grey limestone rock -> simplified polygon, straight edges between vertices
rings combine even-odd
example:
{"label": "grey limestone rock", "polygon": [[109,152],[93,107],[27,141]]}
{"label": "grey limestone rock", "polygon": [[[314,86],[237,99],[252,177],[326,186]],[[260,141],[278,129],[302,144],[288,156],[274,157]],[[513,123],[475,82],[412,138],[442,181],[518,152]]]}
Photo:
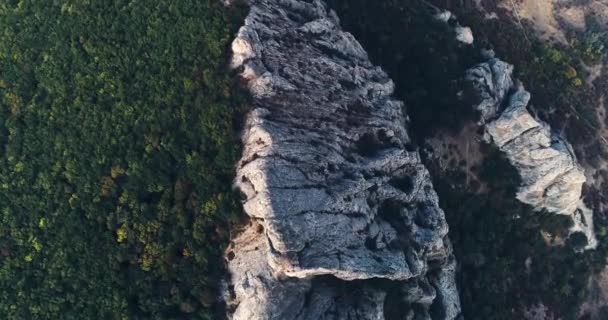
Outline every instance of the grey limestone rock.
{"label": "grey limestone rock", "polygon": [[455,38],[456,40],[465,44],[472,45],[474,42],[474,36],[471,27],[461,26],[458,22],[456,16],[449,11],[445,10],[442,10],[435,6],[428,3],[425,4],[435,12],[434,17],[436,20],[449,24],[451,20],[455,25],[453,26],[453,30],[455,34]]}
{"label": "grey limestone rock", "polygon": [[[421,163],[419,155],[411,146],[406,130],[407,119],[402,110],[402,103],[392,98],[394,84],[384,72],[370,62],[365,51],[352,35],[341,30],[337,16],[321,0],[251,0],[249,13],[233,44],[232,67],[237,70],[252,95],[254,108],[248,115],[242,137],[244,148],[237,170],[235,185],[243,197],[245,211],[253,222],[234,239],[226,256],[231,276],[230,319],[385,319],[385,301],[396,292],[405,292],[403,310],[406,319],[455,319],[460,313],[457,290],[454,281],[454,259],[447,236],[448,228],[427,170]],[[386,289],[397,286],[404,290]]]}
{"label": "grey limestone rock", "polygon": [[234,312],[229,316],[234,319],[282,319],[306,320],[329,319],[384,319],[384,302],[387,292],[363,282],[343,282],[333,278],[308,278],[304,279],[288,277],[268,264],[267,255],[270,248],[268,238],[260,236],[263,232],[258,228],[263,228],[257,221],[253,221],[233,242],[228,252],[229,265],[232,276],[232,292],[233,298],[229,300]]}
{"label": "grey limestone rock", "polygon": [[513,66],[495,58],[491,58],[487,61],[467,71],[466,80],[470,83],[477,100],[475,105],[481,116],[480,124],[484,125],[486,141],[494,144],[507,155],[508,159],[519,172],[522,180],[517,196],[519,200],[530,205],[537,210],[545,210],[559,214],[572,216],[575,225],[571,231],[582,231],[587,235],[589,243],[588,248],[595,247],[596,242],[593,230],[592,220],[581,202],[582,187],[586,180],[584,171],[577,161],[570,144],[552,130],[548,124],[538,119],[528,111],[527,107],[530,100],[530,93],[512,78]]}

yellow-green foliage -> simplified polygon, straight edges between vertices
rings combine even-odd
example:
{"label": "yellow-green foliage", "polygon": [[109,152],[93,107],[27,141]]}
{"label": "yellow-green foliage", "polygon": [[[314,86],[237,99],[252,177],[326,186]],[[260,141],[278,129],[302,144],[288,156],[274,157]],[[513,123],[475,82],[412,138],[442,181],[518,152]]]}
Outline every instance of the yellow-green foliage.
{"label": "yellow-green foliage", "polygon": [[548,50],[547,48],[547,55],[552,63],[560,63],[563,59],[563,54],[558,50],[553,48],[549,48]]}
{"label": "yellow-green foliage", "polygon": [[567,79],[573,79],[577,77],[577,72],[575,68],[571,66],[567,66],[566,68],[565,75]]}
{"label": "yellow-green foliage", "polygon": [[222,249],[227,233],[221,229],[238,213],[230,188],[233,165],[238,154],[233,121],[243,108],[243,98],[233,91],[225,66],[229,43],[241,17],[224,8],[217,0],[144,0],[28,1],[4,0],[0,5],[0,319],[78,319],[212,319],[210,297],[216,297]]}

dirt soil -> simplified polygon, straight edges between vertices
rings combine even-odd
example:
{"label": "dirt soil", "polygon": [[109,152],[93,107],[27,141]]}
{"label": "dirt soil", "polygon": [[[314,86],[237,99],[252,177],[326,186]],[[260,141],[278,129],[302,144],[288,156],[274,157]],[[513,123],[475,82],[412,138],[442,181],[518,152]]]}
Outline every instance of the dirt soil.
{"label": "dirt soil", "polygon": [[600,318],[599,310],[606,305],[606,301],[608,301],[608,268],[602,272],[593,276],[589,279],[588,288],[589,292],[587,300],[581,307],[580,316],[588,315],[591,319],[596,320],[605,320]]}
{"label": "dirt soil", "polygon": [[479,128],[477,124],[470,122],[464,126],[460,132],[456,134],[452,132],[440,132],[434,137],[425,142],[432,147],[434,160],[437,162],[441,170],[445,172],[452,170],[456,167],[459,167],[466,172],[467,186],[471,186],[472,182],[477,184],[476,193],[483,193],[487,187],[481,182],[475,169],[480,167],[483,161],[483,152],[481,151],[482,139],[481,135],[477,133]]}
{"label": "dirt soil", "polygon": [[566,35],[569,30],[585,31],[586,27],[586,17],[590,16],[594,16],[601,25],[605,25],[608,30],[608,0],[588,0],[584,1],[578,0],[493,0],[489,1],[479,1],[482,7],[488,10],[498,7],[510,11],[516,19],[523,23],[530,24],[539,36],[543,39],[563,44],[567,44],[567,40]]}

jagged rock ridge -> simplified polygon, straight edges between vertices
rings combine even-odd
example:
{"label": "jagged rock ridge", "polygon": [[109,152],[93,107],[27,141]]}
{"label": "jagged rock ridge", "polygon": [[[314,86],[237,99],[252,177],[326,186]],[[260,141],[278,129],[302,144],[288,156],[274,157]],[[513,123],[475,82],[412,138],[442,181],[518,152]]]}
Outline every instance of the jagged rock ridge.
{"label": "jagged rock ridge", "polygon": [[230,319],[385,319],[388,306],[395,304],[406,319],[455,319],[461,310],[454,280],[455,264],[447,236],[448,228],[427,171],[421,163],[419,155],[409,144],[401,102],[391,99],[394,84],[381,69],[371,64],[364,50],[352,35],[341,30],[337,16],[320,0],[258,0],[249,2],[250,12],[233,45],[233,67],[237,69],[253,96],[254,110],[248,115],[243,135],[244,152],[237,169],[236,187],[243,194],[245,211],[251,218],[251,223],[232,242],[226,256],[232,278],[229,293]]}
{"label": "jagged rock ridge", "polygon": [[466,77],[478,99],[476,106],[481,115],[480,124],[485,126],[485,140],[494,144],[507,155],[508,159],[519,172],[522,180],[517,196],[519,200],[532,206],[537,210],[545,210],[559,214],[572,216],[574,223],[571,231],[581,231],[588,237],[588,248],[594,248],[597,244],[593,230],[592,212],[583,206],[581,199],[582,187],[586,180],[584,171],[577,161],[571,146],[560,136],[551,130],[548,124],[538,119],[526,109],[530,100],[530,93],[524,89],[522,84],[512,79],[513,66],[493,57],[486,62],[478,65],[468,71]]}

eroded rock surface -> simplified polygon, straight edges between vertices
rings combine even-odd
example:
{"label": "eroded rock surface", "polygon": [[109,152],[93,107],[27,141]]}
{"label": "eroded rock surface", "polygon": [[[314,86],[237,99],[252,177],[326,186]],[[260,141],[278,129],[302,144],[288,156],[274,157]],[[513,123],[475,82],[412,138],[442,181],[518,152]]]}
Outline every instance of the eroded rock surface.
{"label": "eroded rock surface", "polygon": [[548,124],[538,119],[528,111],[527,107],[530,99],[530,93],[525,90],[521,84],[512,79],[513,66],[495,58],[491,59],[469,70],[466,77],[478,99],[476,106],[481,115],[480,123],[485,126],[485,140],[494,144],[507,155],[508,159],[519,172],[522,180],[516,198],[538,210],[543,210],[573,217],[574,225],[572,231],[582,231],[588,236],[588,249],[597,245],[593,231],[593,222],[588,210],[582,205],[581,198],[582,187],[586,180],[584,171],[577,161],[571,146],[560,136],[551,130]]}
{"label": "eroded rock surface", "polygon": [[337,16],[320,0],[251,0],[249,14],[233,45],[233,67],[237,69],[253,96],[254,109],[248,116],[243,134],[244,152],[237,169],[236,186],[244,197],[244,209],[253,221],[232,243],[226,257],[231,275],[230,318],[236,319],[384,319],[396,306],[404,319],[456,319],[461,311],[454,278],[455,263],[447,236],[448,228],[427,171],[421,163],[419,155],[409,144],[401,102],[392,99],[394,84],[381,69],[371,64],[364,50],[352,35],[341,30]]}
{"label": "eroded rock surface", "polygon": [[449,24],[453,24],[453,30],[455,34],[455,39],[460,42],[470,45],[474,43],[474,36],[472,31],[470,27],[461,26],[455,16],[449,11],[444,11],[430,4],[426,4],[435,12],[434,18],[445,23]]}

